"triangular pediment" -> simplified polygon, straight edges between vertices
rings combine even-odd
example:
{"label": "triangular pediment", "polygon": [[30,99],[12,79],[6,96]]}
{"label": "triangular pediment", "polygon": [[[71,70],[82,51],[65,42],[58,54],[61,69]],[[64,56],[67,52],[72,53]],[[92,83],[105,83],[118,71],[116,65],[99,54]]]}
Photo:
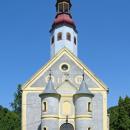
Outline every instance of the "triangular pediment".
{"label": "triangular pediment", "polygon": [[79,88],[77,88],[69,81],[64,81],[61,85],[56,88],[57,92],[61,94],[75,94],[78,89]]}
{"label": "triangular pediment", "polygon": [[[78,88],[80,85],[82,78],[82,74],[84,69],[85,76],[85,80],[90,89],[99,90],[103,90],[108,91],[108,89],[105,84],[94,75],[88,68],[88,67],[83,64],[76,56],[71,53],[68,49],[64,48],[56,55],[44,66],[28,81],[24,84],[22,90],[38,90],[40,91],[44,89],[42,88],[45,88],[48,78],[50,68],[52,71],[52,79],[54,83],[55,88],[59,87],[66,79],[73,83],[76,88]],[[70,67],[68,68],[70,68],[69,72],[62,72],[60,66],[65,63],[69,65]]]}

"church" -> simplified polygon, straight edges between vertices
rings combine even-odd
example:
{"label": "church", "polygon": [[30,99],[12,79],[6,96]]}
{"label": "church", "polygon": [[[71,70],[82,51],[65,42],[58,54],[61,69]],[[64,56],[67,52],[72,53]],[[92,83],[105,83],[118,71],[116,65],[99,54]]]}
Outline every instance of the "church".
{"label": "church", "polygon": [[109,130],[109,117],[107,111],[107,97],[109,90],[105,84],[99,79],[95,75],[86,65],[82,63],[78,57],[77,52],[78,54],[78,34],[77,29],[75,23],[72,18],[71,11],[72,4],[70,0],[56,0],[56,14],[55,19],[50,30],[51,35],[50,40],[50,53],[51,57],[47,64],[35,73],[22,87],[22,130]]}

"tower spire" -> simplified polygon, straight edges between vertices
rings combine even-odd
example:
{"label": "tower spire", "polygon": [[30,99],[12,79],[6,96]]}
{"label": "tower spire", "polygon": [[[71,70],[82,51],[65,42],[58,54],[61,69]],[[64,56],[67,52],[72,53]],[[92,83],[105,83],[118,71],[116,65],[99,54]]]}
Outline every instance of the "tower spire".
{"label": "tower spire", "polygon": [[75,55],[77,56],[77,31],[76,26],[72,18],[71,11],[71,9],[72,5],[70,0],[57,0],[56,5],[56,14],[55,19],[53,23],[50,31],[51,35],[51,57],[52,57],[59,51],[63,48],[67,48],[69,50]]}

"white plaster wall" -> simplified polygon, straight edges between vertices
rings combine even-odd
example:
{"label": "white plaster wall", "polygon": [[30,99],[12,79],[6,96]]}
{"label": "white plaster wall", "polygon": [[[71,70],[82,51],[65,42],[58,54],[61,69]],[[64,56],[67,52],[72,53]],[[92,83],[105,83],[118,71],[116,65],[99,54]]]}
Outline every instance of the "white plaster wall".
{"label": "white plaster wall", "polygon": [[92,102],[92,99],[89,97],[82,96],[78,98],[77,98],[75,102],[75,106],[76,116],[79,115],[88,115],[93,113],[88,112],[88,102]]}
{"label": "white plaster wall", "polygon": [[57,115],[58,117],[59,113],[59,99],[55,97],[47,97],[43,99],[42,102],[47,102],[47,112],[42,112],[42,116],[44,117],[44,115]]}
{"label": "white plaster wall", "polygon": [[42,102],[47,102],[47,111],[46,112],[42,112],[42,119],[41,130],[43,130],[44,127],[48,128],[46,129],[49,130],[58,130],[59,128],[59,122],[58,118],[59,114],[59,99],[56,97],[46,97],[44,98],[43,98]]}
{"label": "white plaster wall", "polygon": [[76,127],[75,125],[76,129],[74,130],[88,130],[88,128],[91,128],[93,130],[102,130],[100,129],[93,129],[93,127],[92,120],[90,119],[76,119],[76,123],[75,121]]}
{"label": "white plaster wall", "polygon": [[59,120],[56,118],[52,118],[54,119],[46,119],[42,120],[42,125],[41,130],[43,130],[44,127],[48,128],[46,129],[49,130],[59,130]]}

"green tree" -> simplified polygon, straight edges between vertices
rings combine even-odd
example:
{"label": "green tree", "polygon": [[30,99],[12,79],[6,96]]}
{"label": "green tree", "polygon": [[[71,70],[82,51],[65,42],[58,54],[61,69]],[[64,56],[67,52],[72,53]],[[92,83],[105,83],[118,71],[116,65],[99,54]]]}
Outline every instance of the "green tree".
{"label": "green tree", "polygon": [[127,95],[124,99],[120,97],[118,102],[118,106],[112,107],[107,111],[110,113],[110,130],[130,130],[130,99]]}
{"label": "green tree", "polygon": [[130,99],[127,95],[124,100],[124,105],[125,109],[128,113],[128,114],[130,118]]}
{"label": "green tree", "polygon": [[19,118],[17,114],[14,112],[9,111],[7,108],[2,108],[4,107],[0,106],[0,130],[20,130],[19,126],[19,122],[18,119]]}
{"label": "green tree", "polygon": [[13,111],[8,110],[7,108],[2,108],[4,107],[0,106],[0,130],[20,130],[21,128],[21,112],[22,96],[21,89],[21,85],[18,85],[16,93],[14,95],[14,100],[11,104],[12,109]]}
{"label": "green tree", "polygon": [[17,88],[17,90],[14,95],[14,100],[11,104],[11,106],[14,112],[18,113],[20,115],[21,114],[21,110],[22,98],[22,94],[21,89],[22,85],[20,83]]}
{"label": "green tree", "polygon": [[21,107],[22,103],[22,93],[21,89],[22,85],[18,85],[17,90],[14,95],[14,100],[11,104],[12,109],[14,110],[12,111],[18,115],[18,124],[19,128],[18,126],[19,130],[21,129],[21,113],[22,105]]}
{"label": "green tree", "polygon": [[118,107],[117,106],[115,107],[111,107],[108,111],[108,112],[110,115],[110,130],[117,130],[118,122]]}
{"label": "green tree", "polygon": [[124,100],[120,97],[118,105],[119,109],[118,107],[118,129],[121,130],[130,130],[130,118],[128,113],[126,109],[127,108],[127,104],[126,104],[125,100]]}

